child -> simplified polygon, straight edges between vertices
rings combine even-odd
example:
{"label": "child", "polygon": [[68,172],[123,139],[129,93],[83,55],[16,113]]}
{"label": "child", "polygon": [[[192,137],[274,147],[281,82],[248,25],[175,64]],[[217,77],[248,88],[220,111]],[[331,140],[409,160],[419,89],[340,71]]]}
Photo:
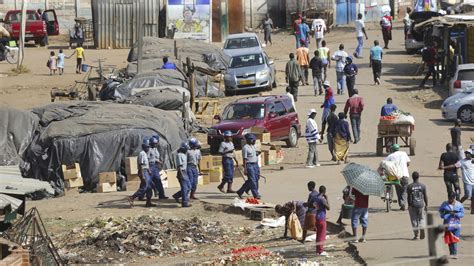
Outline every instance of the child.
{"label": "child", "polygon": [[50,59],[49,57],[47,65],[50,70],[50,75],[56,74],[57,66],[57,58],[55,57],[55,53],[56,52],[52,51],[50,53]]}
{"label": "child", "polygon": [[60,49],[57,58],[57,66],[59,74],[60,75],[62,75],[64,72],[64,61],[66,57],[64,54],[62,49]]}
{"label": "child", "polygon": [[76,74],[80,74],[81,72],[82,64],[83,60],[85,63],[85,57],[84,48],[82,48],[82,44],[80,43],[79,42],[75,50],[68,58],[71,57],[75,54],[76,54],[77,63],[76,66]]}

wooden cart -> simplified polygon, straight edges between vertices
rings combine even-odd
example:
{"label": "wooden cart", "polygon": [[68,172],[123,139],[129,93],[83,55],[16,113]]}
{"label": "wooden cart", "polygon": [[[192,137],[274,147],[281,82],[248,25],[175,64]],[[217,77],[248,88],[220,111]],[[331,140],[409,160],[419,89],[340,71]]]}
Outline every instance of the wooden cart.
{"label": "wooden cart", "polygon": [[402,147],[408,147],[410,152],[411,156],[415,155],[416,141],[412,136],[414,129],[414,125],[408,124],[394,124],[386,123],[381,121],[381,122],[378,126],[378,136],[376,146],[376,156],[383,156],[383,149],[385,148],[388,150],[392,144],[398,144]]}

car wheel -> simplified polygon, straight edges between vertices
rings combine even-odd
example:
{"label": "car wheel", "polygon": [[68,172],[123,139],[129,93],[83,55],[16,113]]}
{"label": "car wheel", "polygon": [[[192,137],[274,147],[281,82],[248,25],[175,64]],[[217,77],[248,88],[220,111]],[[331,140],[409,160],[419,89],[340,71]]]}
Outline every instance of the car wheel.
{"label": "car wheel", "polygon": [[406,49],[406,53],[410,55],[415,54],[417,50],[415,49]]}
{"label": "car wheel", "polygon": [[235,94],[235,92],[229,90],[225,90],[224,92],[225,96],[234,96]]}
{"label": "car wheel", "polygon": [[463,123],[472,122],[472,106],[466,105],[464,106],[462,106],[458,111],[458,117]]}
{"label": "car wheel", "polygon": [[287,146],[290,147],[296,147],[297,145],[298,139],[298,135],[297,131],[295,127],[291,127],[289,132],[288,139],[286,141]]}

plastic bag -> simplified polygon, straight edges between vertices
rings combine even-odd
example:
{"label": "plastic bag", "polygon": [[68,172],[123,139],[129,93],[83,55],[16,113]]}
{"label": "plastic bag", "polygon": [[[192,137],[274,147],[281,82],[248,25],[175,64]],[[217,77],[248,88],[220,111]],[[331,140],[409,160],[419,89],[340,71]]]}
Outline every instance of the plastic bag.
{"label": "plastic bag", "polygon": [[298,240],[302,239],[303,231],[297,215],[294,212],[290,214],[288,221],[288,227],[290,231],[291,235],[293,239]]}
{"label": "plastic bag", "polygon": [[380,167],[380,168],[384,170],[385,174],[386,174],[389,181],[395,181],[391,179],[399,179],[403,177],[403,171],[401,166],[398,162],[385,160],[381,162]]}

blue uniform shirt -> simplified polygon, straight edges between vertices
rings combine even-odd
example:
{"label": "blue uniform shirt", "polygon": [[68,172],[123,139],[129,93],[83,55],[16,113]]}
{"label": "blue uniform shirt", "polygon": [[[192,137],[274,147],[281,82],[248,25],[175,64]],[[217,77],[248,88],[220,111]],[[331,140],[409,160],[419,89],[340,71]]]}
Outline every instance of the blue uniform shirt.
{"label": "blue uniform shirt", "polygon": [[381,116],[388,116],[394,111],[398,110],[398,108],[393,104],[386,104],[382,107],[381,112]]}
{"label": "blue uniform shirt", "polygon": [[381,61],[382,60],[382,56],[383,50],[380,46],[375,46],[370,49],[371,60],[377,60]]}
{"label": "blue uniform shirt", "polygon": [[172,69],[176,70],[177,68],[175,64],[170,62],[165,63],[162,67],[162,69]]}
{"label": "blue uniform shirt", "polygon": [[344,74],[350,76],[351,76],[355,75],[358,70],[358,67],[353,63],[349,64],[345,64],[347,65],[344,67]]}
{"label": "blue uniform shirt", "polygon": [[153,164],[158,163],[160,158],[160,154],[157,148],[156,147],[154,148],[150,148],[148,152],[148,157],[149,163]]}
{"label": "blue uniform shirt", "polygon": [[192,165],[197,166],[199,162],[201,159],[201,151],[198,149],[191,149],[187,151],[187,163],[188,165]]}
{"label": "blue uniform shirt", "polygon": [[146,152],[142,150],[139,154],[137,158],[137,163],[141,170],[148,169],[149,169],[149,163],[148,156]]}
{"label": "blue uniform shirt", "polygon": [[257,163],[258,161],[258,159],[255,146],[253,145],[246,144],[242,149],[242,156],[245,161],[246,159],[248,163]]}
{"label": "blue uniform shirt", "polygon": [[176,156],[176,164],[177,168],[181,168],[182,170],[186,170],[187,166],[187,155],[183,153],[178,153]]}

